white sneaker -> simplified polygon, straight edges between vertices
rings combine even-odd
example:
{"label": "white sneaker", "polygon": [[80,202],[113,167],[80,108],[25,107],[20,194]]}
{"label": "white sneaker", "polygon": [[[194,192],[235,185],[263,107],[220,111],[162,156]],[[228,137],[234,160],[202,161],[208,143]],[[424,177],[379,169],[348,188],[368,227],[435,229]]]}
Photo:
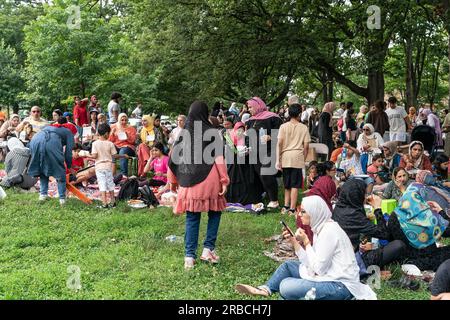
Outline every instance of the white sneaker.
{"label": "white sneaker", "polygon": [[66,202],[66,200],[64,199],[60,199],[59,202],[61,206],[64,206]]}
{"label": "white sneaker", "polygon": [[202,254],[200,258],[202,261],[211,263],[215,264],[219,263],[219,261],[220,259],[215,250],[211,250],[207,248],[204,248]]}
{"label": "white sneaker", "polygon": [[39,200],[40,202],[44,202],[44,201],[48,200],[48,196],[46,195],[39,195]]}
{"label": "white sneaker", "polygon": [[184,266],[185,270],[190,270],[194,268],[195,260],[194,258],[190,257],[185,257],[184,260]]}
{"label": "white sneaker", "polygon": [[266,206],[271,209],[275,209],[279,207],[279,205],[278,201],[273,201],[271,202]]}

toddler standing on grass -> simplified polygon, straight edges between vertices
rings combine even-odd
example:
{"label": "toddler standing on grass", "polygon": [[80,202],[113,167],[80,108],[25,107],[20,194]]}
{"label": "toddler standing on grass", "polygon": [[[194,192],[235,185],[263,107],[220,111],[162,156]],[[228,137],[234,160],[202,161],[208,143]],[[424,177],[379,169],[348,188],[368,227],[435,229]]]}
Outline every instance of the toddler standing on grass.
{"label": "toddler standing on grass", "polygon": [[[115,185],[113,179],[113,166],[114,164],[113,159],[118,158],[129,158],[129,156],[125,154],[121,155],[117,154],[116,148],[112,142],[108,140],[111,130],[110,125],[103,123],[98,126],[98,131],[99,139],[92,144],[91,157],[95,159],[95,169],[102,201],[102,208],[116,207],[114,193]],[[108,192],[110,196],[110,200],[108,203]]]}

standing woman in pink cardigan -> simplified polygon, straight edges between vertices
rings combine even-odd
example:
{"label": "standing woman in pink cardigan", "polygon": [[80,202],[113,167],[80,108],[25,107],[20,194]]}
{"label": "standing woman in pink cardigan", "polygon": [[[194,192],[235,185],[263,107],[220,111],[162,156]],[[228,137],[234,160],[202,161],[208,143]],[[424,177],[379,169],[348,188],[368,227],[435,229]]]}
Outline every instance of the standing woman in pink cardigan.
{"label": "standing woman in pink cardigan", "polygon": [[[196,101],[191,105],[185,127],[181,132],[175,144],[170,157],[168,175],[169,184],[179,184],[177,202],[174,208],[174,213],[179,214],[186,213],[185,248],[185,269],[188,270],[194,267],[198,242],[201,212],[208,212],[208,221],[206,238],[203,245],[203,250],[200,260],[211,263],[219,263],[219,258],[214,250],[221,217],[221,213],[226,207],[225,195],[229,181],[227,170],[223,156],[218,154],[223,150],[223,143],[218,132],[214,135],[215,139],[202,139],[207,130],[215,130],[208,120],[208,106],[203,102]],[[214,154],[211,161],[207,161],[203,155],[205,148],[216,142],[221,148],[216,149],[220,151]],[[197,131],[194,136],[194,124]],[[195,147],[195,143],[201,144]],[[194,154],[196,154],[195,161],[194,163]]]}

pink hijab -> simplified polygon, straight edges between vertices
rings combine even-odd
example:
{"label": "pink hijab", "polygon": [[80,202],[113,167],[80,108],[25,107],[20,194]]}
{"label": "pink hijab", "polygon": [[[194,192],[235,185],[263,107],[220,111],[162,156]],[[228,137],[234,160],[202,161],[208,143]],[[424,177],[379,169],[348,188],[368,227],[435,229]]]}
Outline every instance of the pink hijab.
{"label": "pink hijab", "polygon": [[248,106],[252,106],[255,110],[256,111],[254,116],[253,116],[248,120],[264,120],[273,117],[280,117],[275,113],[268,111],[268,108],[265,103],[261,98],[257,97],[254,97],[246,102]]}
{"label": "pink hijab", "polygon": [[241,146],[245,145],[245,142],[243,137],[239,138],[237,135],[237,132],[239,128],[245,128],[245,126],[243,122],[237,122],[234,126],[233,130],[231,130],[230,135],[231,138],[235,146]]}

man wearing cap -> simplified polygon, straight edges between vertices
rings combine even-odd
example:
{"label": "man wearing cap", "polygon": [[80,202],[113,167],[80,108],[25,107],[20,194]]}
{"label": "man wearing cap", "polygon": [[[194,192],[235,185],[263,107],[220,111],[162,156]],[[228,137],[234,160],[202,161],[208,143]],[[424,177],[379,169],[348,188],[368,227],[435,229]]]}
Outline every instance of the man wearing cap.
{"label": "man wearing cap", "polygon": [[31,124],[33,128],[33,132],[36,133],[40,132],[43,128],[49,125],[49,122],[43,118],[41,118],[41,114],[42,114],[41,108],[37,106],[33,106],[31,109],[31,113],[29,117],[26,118],[17,126],[16,131],[19,135],[22,130],[23,130],[25,125],[27,124]]}
{"label": "man wearing cap", "polygon": [[67,122],[71,122],[72,113],[68,112],[64,112],[63,114],[63,118],[66,118]]}

